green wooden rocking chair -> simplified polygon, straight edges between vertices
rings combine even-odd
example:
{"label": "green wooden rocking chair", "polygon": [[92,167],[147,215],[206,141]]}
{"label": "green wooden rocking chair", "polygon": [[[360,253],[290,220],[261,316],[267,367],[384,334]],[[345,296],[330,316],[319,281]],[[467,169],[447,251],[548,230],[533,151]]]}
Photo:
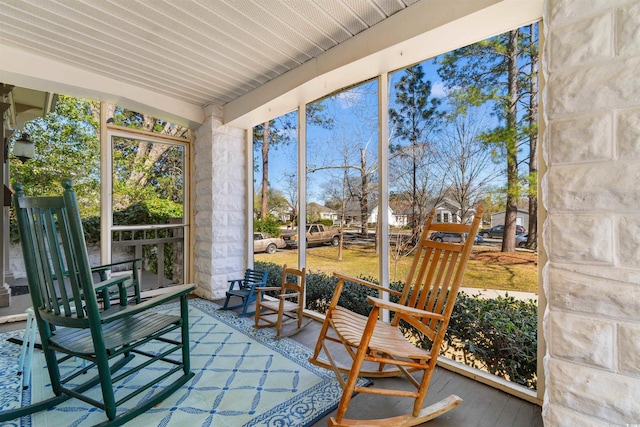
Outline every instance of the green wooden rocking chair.
{"label": "green wooden rocking chair", "polygon": [[[120,425],[143,413],[166,398],[194,376],[190,370],[188,322],[188,295],[195,285],[182,285],[168,288],[165,293],[138,303],[131,303],[124,287],[128,277],[117,277],[97,283],[93,280],[76,199],[71,180],[63,180],[64,194],[58,197],[24,197],[22,184],[15,184],[14,204],[17,216],[30,293],[50,379],[55,397],[21,408],[0,413],[0,422],[30,414],[56,405],[70,398],[80,399],[103,410],[106,416],[105,425]],[[165,367],[161,375],[154,374],[151,381],[125,394],[126,387],[115,393],[116,385],[152,364],[160,368]],[[88,361],[85,367],[61,378],[60,362],[77,356]],[[166,315],[150,309],[176,299],[180,301],[180,315]],[[85,392],[99,383],[103,399],[88,397]],[[119,303],[111,305],[102,297],[111,293],[110,288],[120,295]],[[161,341],[161,353],[139,347],[153,341]],[[97,373],[81,384],[72,387],[70,381],[78,381],[80,373]],[[125,411],[120,405],[147,390],[147,394],[136,403],[129,403]],[[126,364],[138,355],[144,358],[135,366]]]}

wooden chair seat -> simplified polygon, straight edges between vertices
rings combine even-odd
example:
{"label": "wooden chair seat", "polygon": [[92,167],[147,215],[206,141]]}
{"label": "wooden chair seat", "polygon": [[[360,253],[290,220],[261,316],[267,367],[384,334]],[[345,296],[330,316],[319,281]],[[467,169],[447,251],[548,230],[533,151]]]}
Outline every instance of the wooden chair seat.
{"label": "wooden chair seat", "polygon": [[[375,326],[375,333],[372,335],[368,345],[368,352],[372,355],[378,355],[382,354],[413,359],[427,360],[431,357],[429,352],[414,345],[409,342],[399,328],[395,327],[384,321],[378,320]],[[350,346],[354,348],[359,348],[368,321],[368,317],[355,313],[341,307],[336,307],[336,310],[332,313],[331,324],[338,335]]]}
{"label": "wooden chair seat", "polygon": [[[105,325],[102,329],[105,335],[104,344],[107,352],[114,354],[124,348],[129,347],[141,340],[158,335],[163,335],[180,326],[181,317],[152,312],[153,313],[141,313],[128,317],[120,318]],[[60,328],[50,340],[53,349],[62,348],[70,352],[88,355],[95,353],[95,348],[90,329]]]}
{"label": "wooden chair seat", "polygon": [[[267,309],[277,312],[280,306],[280,301],[266,300],[261,303],[261,307]],[[288,312],[294,310],[298,309],[298,304],[294,302],[286,301],[282,301],[283,310]]]}

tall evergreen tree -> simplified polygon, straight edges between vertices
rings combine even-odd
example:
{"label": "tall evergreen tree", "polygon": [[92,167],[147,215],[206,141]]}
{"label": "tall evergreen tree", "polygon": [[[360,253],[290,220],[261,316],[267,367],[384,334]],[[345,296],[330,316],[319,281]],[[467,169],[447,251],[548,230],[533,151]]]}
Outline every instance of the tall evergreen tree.
{"label": "tall evergreen tree", "polygon": [[419,175],[420,165],[429,151],[433,150],[430,139],[431,134],[437,129],[439,120],[442,114],[438,109],[441,101],[435,97],[431,97],[432,85],[426,78],[422,66],[419,64],[405,69],[403,75],[394,86],[395,92],[394,106],[389,111],[389,117],[392,128],[392,137],[401,142],[390,145],[390,156],[408,157],[411,163],[410,168],[411,184],[409,189],[411,213],[410,223],[414,235],[417,235],[419,226],[426,217],[426,206],[420,200]]}
{"label": "tall evergreen tree", "polygon": [[[448,87],[455,88],[456,95],[473,105],[480,105],[490,101],[494,107],[494,113],[499,122],[494,128],[483,135],[483,140],[494,147],[495,152],[506,160],[506,200],[505,231],[501,250],[508,252],[515,251],[515,232],[518,201],[523,194],[523,186],[518,167],[520,162],[518,155],[523,143],[528,143],[536,126],[530,108],[527,114],[522,108],[522,104],[537,96],[530,80],[538,77],[529,72],[529,66],[532,56],[526,54],[529,44],[537,43],[533,37],[523,37],[522,30],[516,29],[492,38],[458,49],[442,56],[439,62],[438,73]],[[535,149],[528,145],[530,164],[535,160]],[[531,27],[530,31],[537,31],[537,28]],[[525,183],[530,182],[529,178],[524,180]]]}
{"label": "tall evergreen tree", "polygon": [[538,201],[537,190],[538,164],[537,154],[538,130],[537,122],[538,118],[538,60],[539,54],[537,32],[537,24],[531,24],[528,28],[529,32],[528,37],[528,44],[524,47],[523,51],[529,63],[529,75],[525,82],[528,85],[529,91],[528,113],[526,119],[528,123],[526,127],[526,132],[529,142],[529,168],[528,181],[529,217],[528,230],[527,247],[533,249],[537,248],[537,234]]}

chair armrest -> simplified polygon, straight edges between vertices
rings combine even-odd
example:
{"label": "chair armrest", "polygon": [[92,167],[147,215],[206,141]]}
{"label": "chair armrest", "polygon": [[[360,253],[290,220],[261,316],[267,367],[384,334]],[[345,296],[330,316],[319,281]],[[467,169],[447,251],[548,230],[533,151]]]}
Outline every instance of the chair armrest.
{"label": "chair armrest", "polygon": [[235,285],[237,284],[238,285],[238,289],[240,289],[243,287],[243,283],[245,282],[244,278],[242,279],[238,279],[228,280],[229,286],[229,291],[233,290]]}
{"label": "chair armrest", "polygon": [[413,317],[420,318],[427,317],[432,318],[438,320],[444,320],[444,316],[439,314],[406,306],[388,301],[385,301],[379,298],[368,296],[367,301],[371,304],[377,307],[390,310],[398,313]]}
{"label": "chair armrest", "polygon": [[132,259],[121,261],[116,262],[108,264],[92,267],[92,272],[97,273],[108,270],[115,266],[124,264],[133,263],[134,265],[143,260],[141,259],[143,258],[135,258],[137,259]]}
{"label": "chair armrest", "polygon": [[186,285],[180,285],[167,288],[167,292],[156,296],[150,299],[134,305],[123,306],[116,307],[112,310],[105,310],[102,314],[101,323],[107,323],[142,312],[180,297],[189,293],[196,288],[196,284],[188,284]]}
{"label": "chair armrest", "polygon": [[280,291],[281,289],[281,287],[257,287],[254,289],[256,292],[261,291]]}
{"label": "chair armrest", "polygon": [[239,289],[247,289],[251,291],[255,291],[257,287],[266,287],[266,282],[250,282],[242,281],[245,282],[240,285]]}
{"label": "chair armrest", "polygon": [[356,277],[336,272],[334,272],[334,276],[344,280],[350,282],[363,285],[380,291],[389,293],[401,297],[402,293],[376,284]]}
{"label": "chair armrest", "polygon": [[127,279],[131,278],[127,276],[122,276],[120,277],[116,277],[99,282],[94,284],[94,288],[95,292],[103,291],[113,286],[122,286]]}

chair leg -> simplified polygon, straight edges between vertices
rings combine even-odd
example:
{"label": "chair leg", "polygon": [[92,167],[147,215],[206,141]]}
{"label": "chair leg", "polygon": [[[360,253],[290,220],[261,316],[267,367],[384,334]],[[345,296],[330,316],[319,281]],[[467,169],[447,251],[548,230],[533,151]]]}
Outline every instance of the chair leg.
{"label": "chair leg", "polygon": [[284,301],[280,300],[279,308],[278,311],[277,316],[276,333],[275,338],[278,339],[281,337],[282,328],[283,316],[283,307]]}
{"label": "chair leg", "polygon": [[116,403],[111,375],[111,370],[107,359],[103,358],[99,358],[96,362],[98,370],[103,398],[105,413],[109,420],[114,420],[116,417]]}
{"label": "chair leg", "polygon": [[22,375],[22,389],[28,389],[31,373],[32,363],[37,327],[34,316],[33,308],[29,308],[26,310],[27,316],[27,320],[24,334],[18,371],[18,375]]}
{"label": "chair leg", "polygon": [[241,314],[241,316],[243,316],[247,315],[247,312],[250,300],[249,296],[245,297],[247,298],[243,298],[243,306]]}
{"label": "chair leg", "polygon": [[231,296],[227,294],[226,297],[225,302],[222,309],[225,310],[229,309],[228,308],[228,306]]}
{"label": "chair leg", "polygon": [[182,316],[181,332],[182,336],[182,353],[183,371],[186,376],[190,373],[190,342],[189,333],[188,310],[189,310],[188,303],[188,299],[187,295],[182,295],[180,299],[181,312]]}
{"label": "chair leg", "polygon": [[243,316],[254,314],[254,312],[249,312],[248,309],[250,304],[256,301],[256,297],[250,293],[245,297],[243,297],[243,307],[242,311],[240,315]]}
{"label": "chair leg", "polygon": [[344,387],[342,395],[337,411],[336,417],[335,417],[338,424],[342,421],[350,404],[350,400],[351,400],[356,387],[360,371],[365,358],[368,342],[359,348],[352,365],[350,374]]}

